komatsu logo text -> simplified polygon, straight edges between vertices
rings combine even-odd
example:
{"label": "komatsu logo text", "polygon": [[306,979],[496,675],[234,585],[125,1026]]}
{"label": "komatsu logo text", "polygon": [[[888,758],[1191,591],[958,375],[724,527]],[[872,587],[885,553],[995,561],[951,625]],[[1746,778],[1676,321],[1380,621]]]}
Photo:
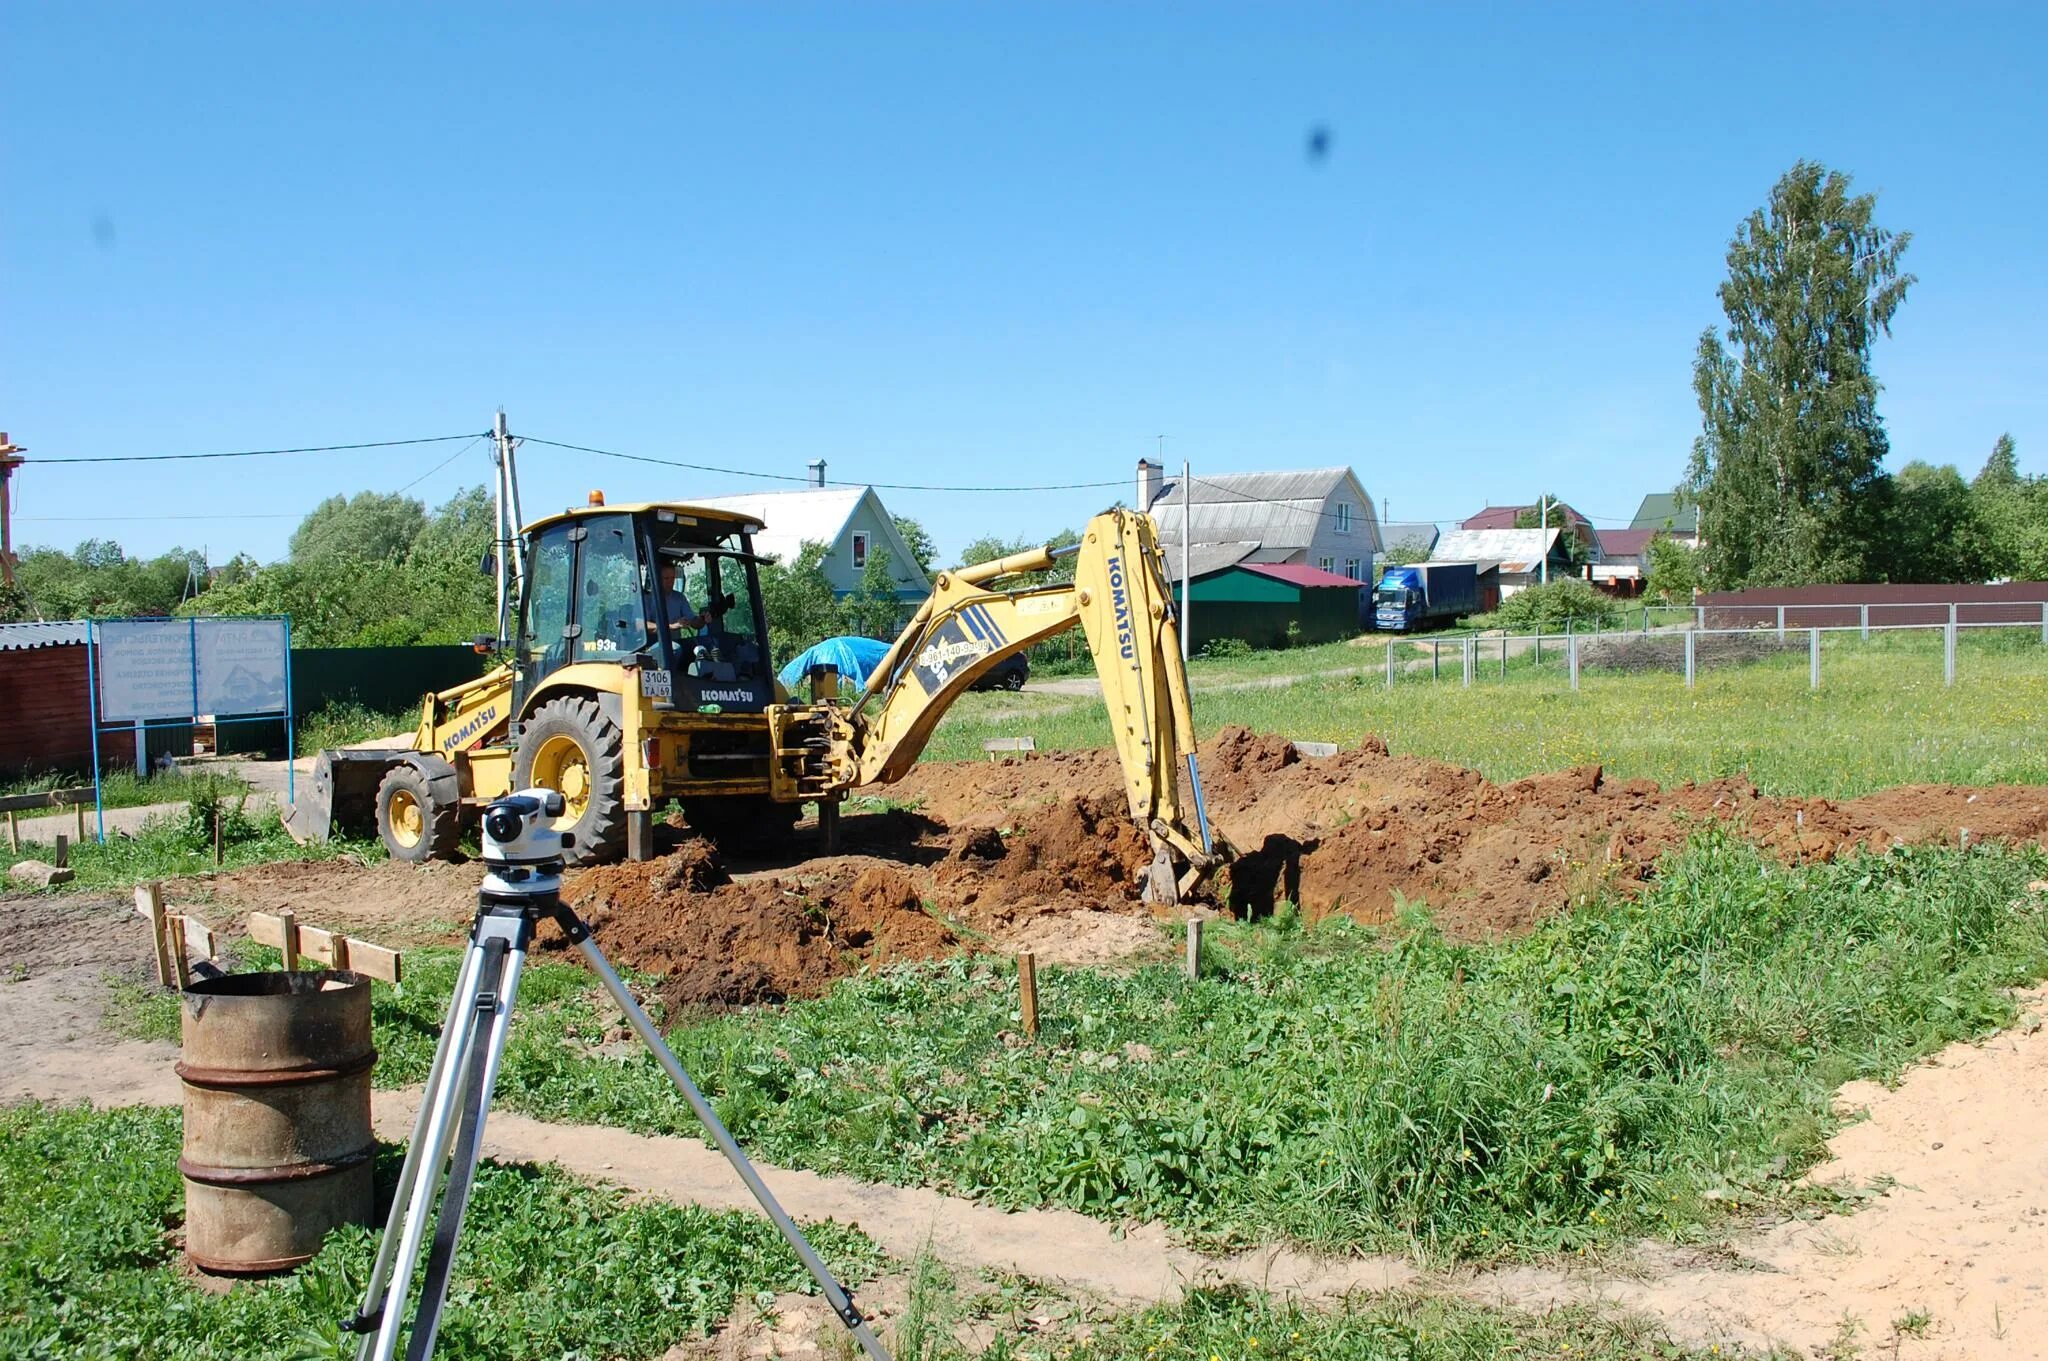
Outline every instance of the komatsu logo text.
{"label": "komatsu logo text", "polygon": [[750,703],[754,701],[754,693],[749,689],[714,689],[706,687],[700,691],[700,697],[706,701],[725,703]]}
{"label": "komatsu logo text", "polygon": [[1119,556],[1108,556],[1106,564],[1114,615],[1119,654],[1125,661],[1134,659],[1135,645],[1134,630],[1124,571]]}
{"label": "komatsu logo text", "polygon": [[491,726],[497,718],[497,710],[494,703],[480,711],[444,740],[442,744],[445,751],[453,751]]}

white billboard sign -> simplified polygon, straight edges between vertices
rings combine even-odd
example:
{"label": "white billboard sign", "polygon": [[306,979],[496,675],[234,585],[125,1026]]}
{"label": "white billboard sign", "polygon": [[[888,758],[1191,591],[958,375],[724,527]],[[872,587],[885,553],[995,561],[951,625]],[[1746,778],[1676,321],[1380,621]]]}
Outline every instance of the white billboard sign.
{"label": "white billboard sign", "polygon": [[101,721],[112,723],[192,717],[196,711],[193,666],[193,627],[188,619],[104,621],[96,625]]}
{"label": "white billboard sign", "polygon": [[288,708],[286,680],[286,623],[277,619],[106,620],[96,625],[101,722],[114,723],[192,718],[200,715],[282,713]]}
{"label": "white billboard sign", "polygon": [[283,712],[287,709],[286,674],[286,623],[280,619],[208,619],[196,621],[198,713],[211,715]]}

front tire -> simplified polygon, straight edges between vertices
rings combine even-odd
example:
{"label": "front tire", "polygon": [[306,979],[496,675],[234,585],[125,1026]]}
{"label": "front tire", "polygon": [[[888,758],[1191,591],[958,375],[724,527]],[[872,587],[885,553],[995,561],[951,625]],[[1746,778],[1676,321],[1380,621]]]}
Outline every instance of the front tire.
{"label": "front tire", "polygon": [[406,762],[391,768],[379,785],[376,797],[376,821],[380,839],[393,859],[417,864],[433,859],[452,859],[458,847],[460,834],[460,804],[459,781],[453,767],[442,761],[431,760],[418,763]]}
{"label": "front tire", "polygon": [[617,861],[625,849],[626,819],[623,804],[623,741],[618,725],[604,714],[595,700],[579,696],[563,696],[541,704],[523,726],[512,766],[512,789],[539,787],[560,791],[567,807],[553,827],[572,838],[564,859],[571,866]]}

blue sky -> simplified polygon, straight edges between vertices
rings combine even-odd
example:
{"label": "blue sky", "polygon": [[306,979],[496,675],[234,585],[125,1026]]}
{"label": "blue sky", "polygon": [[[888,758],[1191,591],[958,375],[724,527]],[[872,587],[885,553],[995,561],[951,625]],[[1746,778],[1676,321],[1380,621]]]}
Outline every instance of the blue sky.
{"label": "blue sky", "polygon": [[[480,432],[501,403],[518,433],[786,475],[823,456],[835,478],[957,484],[1120,481],[1157,446],[1210,472],[1350,464],[1396,519],[1447,518],[1552,489],[1604,524],[1676,480],[1697,424],[1688,371],[1734,227],[1798,156],[1820,158],[1880,195],[1880,221],[1915,234],[1906,262],[1921,280],[1876,356],[1895,456],[1979,465],[2000,430],[2015,433],[2024,469],[2048,472],[2048,203],[2042,7],[843,5],[811,6],[0,6],[8,73],[0,145],[0,424],[36,456],[187,452]],[[324,495],[413,483],[458,446],[226,462],[26,469],[18,539],[279,555],[298,516]],[[1101,508],[1122,489],[1024,494],[889,493],[952,553],[974,536],[1041,536]],[[734,492],[755,482],[528,448],[523,465],[529,514],[604,488],[617,500]],[[413,487],[430,504],[488,472],[480,446]],[[1331,134],[1326,159],[1304,154],[1315,126]]]}

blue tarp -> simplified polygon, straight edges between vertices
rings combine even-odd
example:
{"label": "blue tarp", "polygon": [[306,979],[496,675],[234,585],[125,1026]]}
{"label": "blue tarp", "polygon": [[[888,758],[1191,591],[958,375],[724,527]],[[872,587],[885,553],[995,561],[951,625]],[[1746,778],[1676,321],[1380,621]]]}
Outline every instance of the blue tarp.
{"label": "blue tarp", "polygon": [[843,636],[826,639],[801,653],[782,668],[777,677],[786,690],[795,692],[813,665],[833,665],[840,674],[842,692],[859,690],[865,686],[870,673],[889,651],[889,644],[865,637]]}

